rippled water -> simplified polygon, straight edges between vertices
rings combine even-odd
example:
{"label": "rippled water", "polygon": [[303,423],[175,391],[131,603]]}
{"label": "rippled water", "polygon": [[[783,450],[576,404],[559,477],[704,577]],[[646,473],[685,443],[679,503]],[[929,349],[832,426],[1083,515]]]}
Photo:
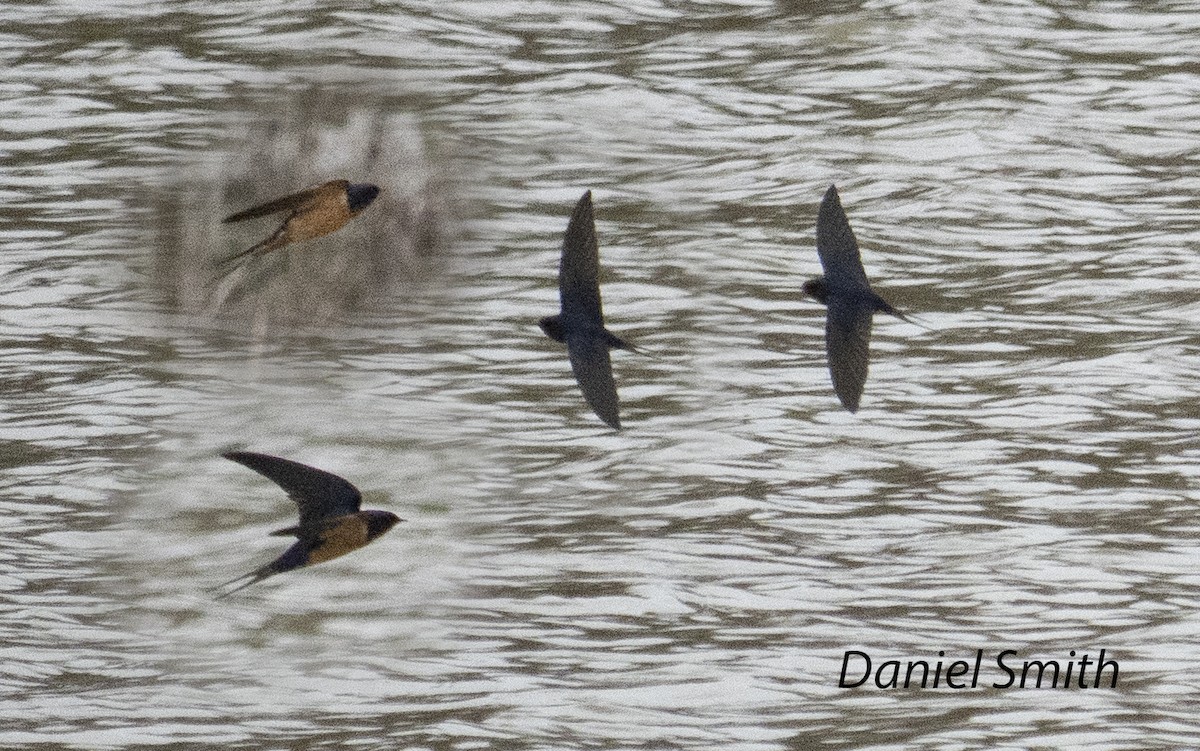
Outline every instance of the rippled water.
{"label": "rippled water", "polygon": [[[71,2],[0,7],[3,112],[0,116],[0,483],[0,747],[454,748],[1177,748],[1197,743],[1198,599],[1196,303],[1200,15],[1185,3],[534,3],[173,5],[130,1],[91,11]],[[206,588],[270,560],[292,508],[279,489],[218,455],[231,447],[277,453],[340,473],[407,522],[356,554],[215,602]],[[393,196],[342,233],[294,251],[261,281],[279,295],[222,306],[205,297],[199,267],[248,239],[216,224],[223,212],[344,170],[366,172]],[[557,305],[555,267],[569,209],[585,188],[595,192],[608,324],[655,356],[614,353],[625,431],[608,432],[583,404],[562,351],[535,327]],[[878,319],[862,411],[840,409],[824,367],[822,309],[798,292],[819,270],[812,230],[821,193],[836,181],[876,288],[923,325]],[[972,659],[976,649],[1065,662],[1070,649],[1119,659],[1119,689],[838,689],[846,649],[894,660]],[[326,266],[359,249],[397,275],[343,276]]]}

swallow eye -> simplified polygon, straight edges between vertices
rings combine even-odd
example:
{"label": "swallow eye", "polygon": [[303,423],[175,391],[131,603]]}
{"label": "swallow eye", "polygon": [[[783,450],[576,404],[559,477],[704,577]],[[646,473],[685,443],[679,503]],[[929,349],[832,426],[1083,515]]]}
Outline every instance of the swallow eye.
{"label": "swallow eye", "polygon": [[346,190],[348,203],[352,212],[356,212],[360,211],[372,203],[378,196],[381,191],[379,187],[368,183],[361,184],[350,184]]}

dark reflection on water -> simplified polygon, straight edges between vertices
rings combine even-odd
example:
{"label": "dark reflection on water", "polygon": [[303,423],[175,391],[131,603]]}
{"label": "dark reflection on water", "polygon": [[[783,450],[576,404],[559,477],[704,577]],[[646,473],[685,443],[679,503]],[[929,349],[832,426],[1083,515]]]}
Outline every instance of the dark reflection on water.
{"label": "dark reflection on water", "polygon": [[[128,5],[89,13],[4,7],[9,77],[0,124],[0,386],[0,508],[0,745],[93,748],[221,744],[232,747],[617,748],[999,747],[1180,748],[1198,735],[1190,696],[1196,598],[1194,299],[1194,79],[1183,66],[1196,34],[1188,6],[1117,3],[591,5],[585,10],[468,2],[430,8],[236,9],[196,4],[179,13]],[[416,284],[385,284],[326,318],[254,328],[255,313],[208,320],[191,304],[157,304],[154,191],[182,199],[179,248],[210,258],[246,241],[211,222],[252,196],[224,194],[225,175],[173,191],[207,152],[217,163],[236,141],[227,112],[268,112],[291,93],[334,89],[319,117],[248,125],[251,142],[305,153],[303,133],[335,142],[329,169],[360,168],[408,201],[424,179],[403,169],[416,133],[450,154],[466,227],[451,232]],[[293,512],[284,496],[218,456],[231,447],[273,452],[335,470],[408,521],[370,548],[217,603],[203,589],[270,559]],[[585,187],[595,190],[607,319],[656,358],[615,353],[626,431],[604,431],[581,400],[562,352],[538,333],[535,320],[555,306],[558,245],[571,203]],[[825,370],[821,307],[799,297],[799,283],[818,272],[813,225],[821,192],[837,182],[879,290],[929,328],[879,320],[862,412],[840,410]],[[1122,661],[1119,691],[845,691],[835,685],[846,648],[900,660],[969,655],[977,648],[1045,659],[1104,648]],[[291,260],[285,285],[317,277],[343,244],[376,252],[412,238],[395,204]],[[256,154],[281,183],[311,183],[320,167]]]}

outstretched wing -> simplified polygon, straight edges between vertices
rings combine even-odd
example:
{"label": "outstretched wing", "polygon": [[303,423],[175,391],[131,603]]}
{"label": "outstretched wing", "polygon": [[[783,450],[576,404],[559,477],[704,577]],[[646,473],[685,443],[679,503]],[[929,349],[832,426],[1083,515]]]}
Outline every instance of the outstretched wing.
{"label": "outstretched wing", "polygon": [[361,502],[361,494],[352,484],[337,475],[296,462],[268,455],[250,452],[232,452],[222,455],[228,459],[235,461],[263,475],[283,488],[297,505],[299,513],[299,527],[286,532],[297,534],[314,532],[329,518],[358,512]]}
{"label": "outstretched wing", "polygon": [[839,296],[831,296],[827,302],[826,345],[829,369],[836,394],[845,408],[851,412],[857,411],[868,373],[869,357],[869,345],[872,323],[872,308],[852,299],[846,299]]}
{"label": "outstretched wing", "polygon": [[349,186],[348,180],[334,180],[261,204],[231,215],[223,219],[223,223],[232,223],[285,211],[294,211],[315,201],[319,201],[330,194],[344,193]]}
{"label": "outstretched wing", "polygon": [[596,236],[591,195],[590,189],[577,202],[569,222],[563,242],[559,276],[559,287],[562,317],[569,328],[584,325],[603,325],[602,309],[599,282],[598,242]]}
{"label": "outstretched wing", "polygon": [[836,186],[831,185],[824,196],[819,211],[817,223],[817,248],[827,284],[834,287],[869,286],[862,262],[858,245],[840,201]]}
{"label": "outstretched wing", "polygon": [[569,359],[576,379],[579,384],[585,399],[597,416],[614,429],[620,430],[618,395],[613,377],[608,345],[602,337],[593,332],[585,332],[577,335],[568,335],[567,344]]}

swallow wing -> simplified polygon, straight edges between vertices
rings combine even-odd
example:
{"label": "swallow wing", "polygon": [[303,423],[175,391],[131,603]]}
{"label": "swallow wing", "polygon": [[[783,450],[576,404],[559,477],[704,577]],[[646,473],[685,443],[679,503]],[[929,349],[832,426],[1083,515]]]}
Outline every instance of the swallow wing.
{"label": "swallow wing", "polygon": [[299,512],[299,526],[293,529],[298,536],[320,529],[325,521],[332,517],[356,513],[360,508],[361,494],[352,484],[337,475],[296,462],[268,455],[249,452],[227,452],[224,457],[241,464],[268,478],[284,489],[297,505]]}
{"label": "swallow wing", "polygon": [[817,248],[827,283],[834,287],[869,286],[862,262],[858,245],[840,201],[836,186],[831,185],[825,194],[819,209],[817,224]]}
{"label": "swallow wing", "polygon": [[598,244],[595,229],[591,192],[587,191],[577,203],[570,219],[563,242],[559,276],[560,303],[563,317],[568,324],[582,325],[589,324],[603,326],[603,321],[599,282]]}
{"label": "swallow wing", "polygon": [[827,302],[826,343],[828,363],[835,392],[845,408],[851,412],[857,411],[868,373],[869,357],[869,345],[872,323],[872,311],[870,306],[839,296],[831,296]]}
{"label": "swallow wing", "polygon": [[585,399],[597,416],[614,429],[620,429],[618,396],[612,372],[609,350],[607,344],[602,337],[592,332],[585,332],[581,334],[568,335],[566,343],[570,362],[576,379],[580,386]]}
{"label": "swallow wing", "polygon": [[345,180],[334,180],[273,200],[228,216],[221,221],[225,223],[237,222],[285,211],[294,212],[307,205],[326,199],[331,195],[343,194],[350,184]]}

